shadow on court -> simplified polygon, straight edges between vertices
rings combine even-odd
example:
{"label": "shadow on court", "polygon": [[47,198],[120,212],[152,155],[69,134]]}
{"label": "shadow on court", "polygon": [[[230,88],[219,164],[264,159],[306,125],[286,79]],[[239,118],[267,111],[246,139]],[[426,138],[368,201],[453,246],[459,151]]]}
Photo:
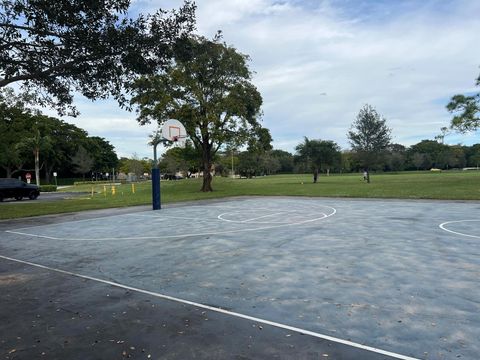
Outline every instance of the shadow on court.
{"label": "shadow on court", "polygon": [[141,359],[268,359],[272,358],[311,359],[327,358],[340,359],[387,359],[388,357],[328,341],[314,338],[256,322],[235,318],[200,308],[166,300],[162,300],[143,294],[98,283],[6,261],[1,261],[0,266],[0,286],[2,293],[0,300],[1,316],[0,344],[2,359],[120,359],[124,358]]}

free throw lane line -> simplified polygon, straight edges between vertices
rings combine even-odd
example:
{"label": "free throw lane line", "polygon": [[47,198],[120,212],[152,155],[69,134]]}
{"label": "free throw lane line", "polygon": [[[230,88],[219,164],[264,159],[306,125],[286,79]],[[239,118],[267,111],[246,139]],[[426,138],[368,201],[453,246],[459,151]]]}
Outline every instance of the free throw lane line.
{"label": "free throw lane line", "polygon": [[89,280],[132,291],[152,296],[158,298],[177,302],[235,317],[287,330],[333,342],[380,354],[403,360],[419,360],[419,359],[391,352],[341,339],[315,332],[275,322],[243,314],[230,311],[224,309],[211,306],[158,293],[125,285],[118,283],[89,276],[79,274],[64,270],[53,268],[39,264],[0,255],[2,259],[27,265],[75,277]]}

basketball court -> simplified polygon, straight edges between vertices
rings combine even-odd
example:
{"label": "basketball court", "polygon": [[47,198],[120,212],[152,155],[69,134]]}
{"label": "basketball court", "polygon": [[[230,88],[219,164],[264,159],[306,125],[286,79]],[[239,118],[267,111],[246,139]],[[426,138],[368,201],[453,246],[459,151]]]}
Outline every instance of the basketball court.
{"label": "basketball court", "polygon": [[480,273],[480,204],[475,202],[330,199],[253,197],[166,206],[161,210],[115,210],[33,219],[23,224],[19,221],[0,221],[0,353],[4,359],[55,358],[184,358],[409,359],[477,359],[480,352],[480,289],[477,284]]}

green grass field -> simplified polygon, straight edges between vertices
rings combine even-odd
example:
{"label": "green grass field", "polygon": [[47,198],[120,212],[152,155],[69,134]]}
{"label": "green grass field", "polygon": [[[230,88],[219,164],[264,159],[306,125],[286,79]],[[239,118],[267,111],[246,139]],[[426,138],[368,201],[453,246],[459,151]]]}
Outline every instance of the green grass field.
{"label": "green grass field", "polygon": [[[420,172],[406,172],[395,174],[372,175],[370,185],[363,181],[360,174],[320,176],[318,184],[312,184],[312,175],[278,175],[246,179],[214,178],[213,185],[214,193],[199,193],[202,179],[188,179],[177,181],[161,181],[162,203],[166,203],[247,195],[274,196],[344,197],[365,198],[437,199],[480,200],[480,172],[444,172],[440,173]],[[132,188],[130,184],[115,186],[116,194],[112,195],[110,186],[106,186],[106,194],[103,185],[94,186],[92,195],[92,186],[84,185],[67,188],[62,191],[77,191],[86,193],[79,197],[51,202],[23,201],[19,203],[0,203],[0,219],[4,219],[58,213],[72,212],[86,210],[151,204],[151,184],[147,182],[135,184],[135,193],[132,193]]]}

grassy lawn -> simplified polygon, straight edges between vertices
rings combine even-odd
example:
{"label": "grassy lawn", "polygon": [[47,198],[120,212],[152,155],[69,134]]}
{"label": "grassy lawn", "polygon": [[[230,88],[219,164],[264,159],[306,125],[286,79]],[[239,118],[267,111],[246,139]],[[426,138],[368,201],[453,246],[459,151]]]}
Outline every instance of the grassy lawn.
{"label": "grassy lawn", "polygon": [[[360,174],[320,176],[318,184],[312,184],[312,175],[280,175],[247,179],[215,178],[213,182],[214,193],[202,193],[198,191],[201,186],[201,179],[188,179],[177,181],[161,181],[162,203],[166,203],[247,195],[278,196],[301,196],[375,198],[436,199],[480,200],[480,172],[444,172],[440,173],[422,172],[406,172],[395,174],[372,175],[370,184],[365,183]],[[135,193],[131,192],[133,187],[129,184],[115,186],[116,195],[112,195],[111,186],[98,185],[93,187],[89,185],[83,185],[64,189],[63,191],[75,191],[86,192],[81,196],[63,200],[47,202],[26,201],[0,204],[0,219],[12,218],[95,209],[151,204],[151,188],[150,183],[135,184]]]}

